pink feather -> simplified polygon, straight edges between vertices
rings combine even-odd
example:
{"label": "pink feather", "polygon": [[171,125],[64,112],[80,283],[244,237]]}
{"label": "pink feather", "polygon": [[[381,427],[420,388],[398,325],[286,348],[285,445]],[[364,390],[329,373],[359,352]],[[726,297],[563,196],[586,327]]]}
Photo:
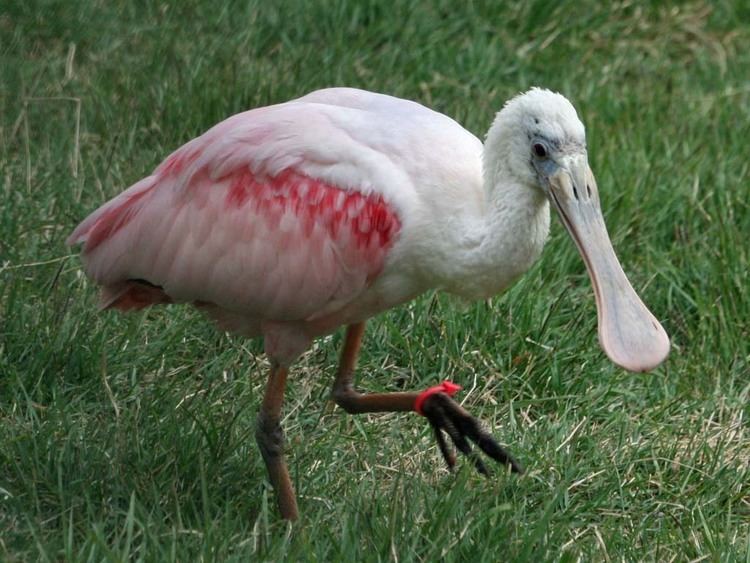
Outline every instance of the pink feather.
{"label": "pink feather", "polygon": [[252,334],[262,333],[264,323],[301,323],[337,311],[358,298],[379,274],[402,226],[398,212],[380,192],[340,186],[304,173],[295,165],[273,171],[279,161],[304,162],[299,154],[289,158],[265,153],[264,142],[280,134],[265,118],[269,113],[266,108],[235,116],[174,152],[154,172],[96,210],[72,232],[68,244],[83,243],[82,256],[87,274],[102,287],[101,307],[128,310],[161,303],[188,302],[203,308],[229,328]]}

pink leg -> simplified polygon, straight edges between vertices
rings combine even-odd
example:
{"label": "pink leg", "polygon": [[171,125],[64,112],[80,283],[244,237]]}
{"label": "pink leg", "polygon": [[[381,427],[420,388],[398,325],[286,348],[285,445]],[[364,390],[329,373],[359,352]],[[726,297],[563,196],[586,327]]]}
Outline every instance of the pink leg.
{"label": "pink leg", "polygon": [[[484,464],[472,449],[470,442],[475,443],[480,450],[496,461],[509,465],[514,472],[521,473],[522,469],[519,463],[486,432],[481,427],[477,420],[445,393],[440,392],[429,396],[422,405],[422,411],[432,426],[442,454],[450,469],[455,465],[455,456],[448,446],[442,432],[447,434],[458,449],[472,460],[478,471],[484,474],[488,473]],[[338,372],[332,390],[332,395],[337,404],[349,413],[412,411],[419,393],[413,392],[402,392],[363,394],[356,391],[353,386],[354,372],[366,323],[362,322],[348,326],[340,360]]]}
{"label": "pink leg", "polygon": [[414,410],[414,403],[419,393],[414,392],[403,392],[362,394],[357,392],[353,386],[353,377],[366,323],[362,322],[348,326],[337,373],[332,392],[333,397],[337,404],[349,413],[409,411]]}
{"label": "pink leg", "polygon": [[261,408],[257,418],[256,427],[256,439],[267,468],[270,479],[277,496],[278,505],[282,518],[289,520],[296,520],[298,516],[297,502],[283,453],[284,435],[280,423],[286,381],[288,370],[277,365],[272,365]]}

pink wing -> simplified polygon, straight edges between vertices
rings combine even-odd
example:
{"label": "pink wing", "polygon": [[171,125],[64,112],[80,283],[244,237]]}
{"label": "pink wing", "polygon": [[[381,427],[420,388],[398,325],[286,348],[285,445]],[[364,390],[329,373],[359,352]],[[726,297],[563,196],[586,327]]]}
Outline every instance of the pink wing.
{"label": "pink wing", "polygon": [[83,259],[87,274],[103,287],[102,306],[128,309],[166,302],[190,302],[210,305],[260,321],[308,320],[339,309],[359,296],[379,273],[402,225],[393,205],[372,187],[368,191],[338,186],[305,173],[305,142],[293,136],[297,125],[275,126],[281,113],[279,107],[251,111],[231,118],[174,152],[154,172],[94,212],[76,228],[68,240],[69,244],[83,243]]}

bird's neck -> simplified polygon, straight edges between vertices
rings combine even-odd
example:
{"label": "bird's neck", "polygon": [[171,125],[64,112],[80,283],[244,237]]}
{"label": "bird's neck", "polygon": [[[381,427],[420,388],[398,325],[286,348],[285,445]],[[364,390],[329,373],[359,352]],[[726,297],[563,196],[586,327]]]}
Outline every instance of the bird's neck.
{"label": "bird's neck", "polygon": [[530,267],[540,255],[549,232],[550,220],[549,204],[543,193],[536,187],[510,173],[506,162],[486,159],[484,175],[486,201],[482,215],[476,220],[475,229],[477,244],[466,251],[463,262],[464,274],[457,283],[446,289],[469,299],[481,299],[500,293],[510,285]]}

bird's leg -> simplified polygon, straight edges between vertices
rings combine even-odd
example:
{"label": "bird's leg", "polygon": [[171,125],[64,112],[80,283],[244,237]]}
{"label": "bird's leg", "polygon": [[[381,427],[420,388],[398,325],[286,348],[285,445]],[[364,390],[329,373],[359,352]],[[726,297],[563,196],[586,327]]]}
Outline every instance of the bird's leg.
{"label": "bird's leg", "polygon": [[338,371],[332,390],[332,396],[337,404],[349,413],[410,411],[414,410],[414,403],[419,393],[413,392],[401,392],[362,394],[356,391],[353,386],[353,377],[365,327],[365,322],[348,325]]}
{"label": "bird's leg", "polygon": [[280,424],[285,387],[288,370],[274,363],[271,368],[261,407],[256,422],[256,439],[267,468],[270,480],[277,496],[278,505],[282,518],[289,520],[296,520],[298,516],[296,499],[284,456],[284,434]]}
{"label": "bird's leg", "polygon": [[[472,459],[478,471],[487,475],[487,470],[480,458],[472,452],[470,441],[475,443],[485,454],[499,462],[510,465],[513,472],[522,472],[521,465],[482,428],[478,421],[450,397],[448,393],[432,389],[427,392],[404,392],[361,394],[354,389],[353,382],[354,372],[365,326],[365,322],[348,325],[337,375],[333,386],[332,395],[336,403],[349,413],[410,411],[417,410],[426,417],[434,429],[439,448],[450,469],[455,465],[455,456],[446,443],[443,432],[447,433],[458,449]],[[423,394],[425,395],[417,407],[417,399]]]}

